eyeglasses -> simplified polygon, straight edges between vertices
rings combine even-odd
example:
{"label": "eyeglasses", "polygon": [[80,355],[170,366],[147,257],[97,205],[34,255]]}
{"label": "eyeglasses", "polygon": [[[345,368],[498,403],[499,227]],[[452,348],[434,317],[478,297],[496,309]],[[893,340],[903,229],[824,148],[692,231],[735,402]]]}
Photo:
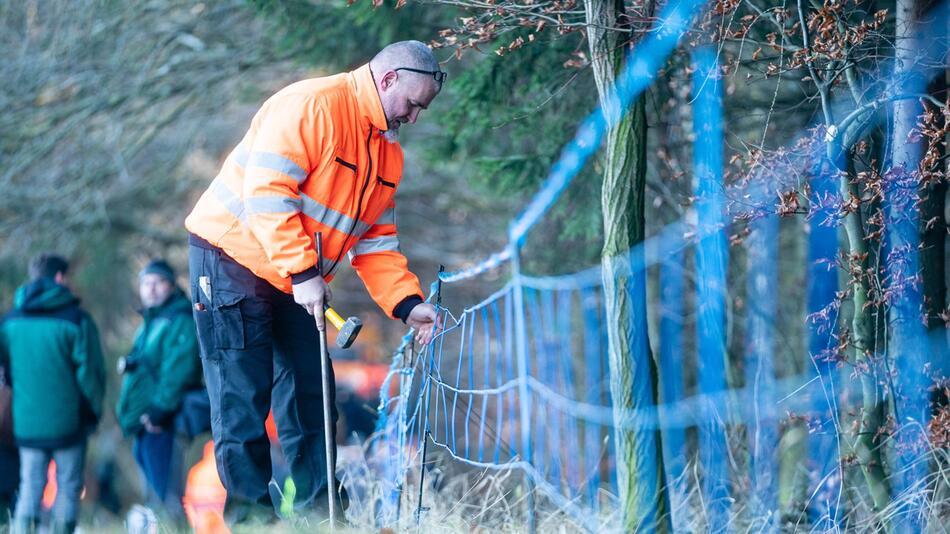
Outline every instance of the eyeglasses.
{"label": "eyeglasses", "polygon": [[447,73],[441,70],[437,71],[430,71],[411,68],[405,67],[395,68],[394,71],[404,70],[417,73],[430,75],[441,85],[444,81],[447,75]]}

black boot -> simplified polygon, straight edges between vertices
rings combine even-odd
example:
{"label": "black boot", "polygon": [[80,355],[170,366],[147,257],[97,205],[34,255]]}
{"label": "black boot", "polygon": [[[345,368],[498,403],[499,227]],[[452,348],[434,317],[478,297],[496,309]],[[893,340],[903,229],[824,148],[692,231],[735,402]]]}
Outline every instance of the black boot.
{"label": "black boot", "polygon": [[241,501],[228,497],[225,504],[224,515],[225,520],[229,526],[240,524],[264,525],[276,523],[278,519],[271,500],[269,496],[258,501],[254,502]]}

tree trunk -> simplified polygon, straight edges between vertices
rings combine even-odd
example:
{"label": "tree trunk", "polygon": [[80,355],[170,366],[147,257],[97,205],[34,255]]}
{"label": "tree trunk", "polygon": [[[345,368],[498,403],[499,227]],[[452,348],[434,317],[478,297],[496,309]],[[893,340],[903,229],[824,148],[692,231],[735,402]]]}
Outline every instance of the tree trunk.
{"label": "tree trunk", "polygon": [[[846,238],[840,244],[848,270],[846,274],[852,299],[851,344],[853,348],[856,371],[860,375],[862,407],[856,436],[852,445],[867,482],[874,509],[881,512],[890,500],[890,492],[883,464],[878,431],[882,425],[885,405],[883,395],[878,383],[884,377],[878,377],[876,371],[877,361],[873,356],[875,326],[869,292],[871,276],[867,235],[860,210],[849,210],[842,219]],[[824,186],[837,175],[839,197],[846,202],[853,198],[861,199],[861,192],[855,180],[848,160],[851,140],[839,135],[825,145],[825,163],[817,171],[815,182]],[[829,129],[835,126],[834,112],[830,104],[831,84],[809,63],[809,72],[821,96],[821,106],[825,127]],[[806,49],[811,47],[806,21],[808,14],[804,0],[797,0],[803,43]],[[860,92],[856,90],[853,73],[845,73],[850,86],[857,104],[861,102]],[[819,214],[819,219],[826,218],[827,214]]]}
{"label": "tree trunk", "polygon": [[[752,520],[768,517],[777,505],[776,481],[773,475],[775,462],[782,459],[774,454],[778,441],[776,428],[770,420],[763,421],[760,414],[775,405],[775,368],[773,358],[776,347],[774,333],[778,308],[773,292],[779,283],[778,258],[779,221],[777,216],[770,216],[751,223],[752,231],[746,243],[748,259],[747,301],[749,305],[746,338],[745,387],[754,391],[754,398],[756,418],[749,426],[749,457],[751,480],[751,494],[746,497]],[[779,524],[776,519],[771,525]]]}
{"label": "tree trunk", "polygon": [[[943,371],[938,362],[946,359],[950,348],[947,343],[947,327],[940,315],[947,307],[946,254],[946,242],[948,234],[948,225],[945,216],[947,205],[948,185],[946,178],[927,185],[921,192],[920,221],[919,225],[921,242],[920,261],[922,284],[927,321],[928,354],[932,356],[935,374]],[[942,101],[945,100],[948,86],[946,74],[936,77],[930,85],[927,92]],[[942,158],[946,158],[946,138],[938,151]]]}
{"label": "tree trunk", "polygon": [[[890,489],[884,467],[881,441],[884,437],[878,433],[884,422],[886,403],[879,384],[886,379],[879,374],[880,368],[874,355],[875,334],[874,329],[875,321],[874,308],[869,301],[871,266],[868,260],[870,252],[860,210],[855,210],[845,215],[844,224],[847,241],[842,247],[849,255],[850,279],[853,307],[851,327],[854,358],[860,377],[862,406],[858,430],[852,446],[865,477],[875,511],[881,511],[890,503]],[[852,179],[853,173],[845,171],[839,181],[839,192],[842,198],[861,197],[856,184]],[[850,169],[851,165],[842,165],[836,162],[835,168]],[[832,158],[846,158],[847,154],[836,155],[832,154]]]}
{"label": "tree trunk", "polygon": [[657,369],[649,347],[646,316],[646,277],[642,253],[631,255],[627,252],[643,240],[645,231],[646,131],[645,98],[640,96],[621,119],[617,109],[609,109],[615,89],[614,80],[620,71],[630,32],[605,29],[625,26],[622,0],[585,0],[591,61],[599,98],[610,128],[605,140],[602,206],[604,223],[603,276],[607,323],[610,385],[616,431],[617,472],[623,531],[669,532],[670,520],[659,430],[636,430],[632,415],[635,410],[655,406],[657,397]]}
{"label": "tree trunk", "polygon": [[[945,328],[945,347],[948,347],[938,360],[939,364],[935,370],[945,376],[950,376],[950,328]],[[945,194],[943,219],[945,227],[950,228],[950,187]],[[950,98],[950,67],[944,71],[944,91],[943,98],[945,102]],[[944,261],[944,287],[950,287],[950,262]],[[944,140],[942,156],[946,157],[947,153],[950,152],[950,133],[949,131]],[[944,175],[944,181],[945,185],[950,179],[950,159],[945,159]],[[950,17],[948,17],[944,29],[944,38],[950,38]],[[944,234],[945,252],[950,246],[946,241],[950,241],[950,232]],[[945,294],[943,306],[950,307],[950,295]]]}
{"label": "tree trunk", "polygon": [[[801,272],[801,267],[808,257],[806,233],[806,223],[802,218],[788,217],[782,220],[779,236],[780,272],[778,301],[780,308],[779,324],[787,324],[790,328],[786,335],[787,348],[779,353],[785,357],[776,362],[782,364],[778,376],[782,378],[797,376],[812,368],[811,362],[800,356],[808,354],[808,325],[800,319],[808,312],[805,299],[800,298],[802,287],[806,287],[810,277]],[[778,469],[777,484],[779,521],[784,517],[800,517],[803,504],[807,502],[808,476],[806,457],[806,446],[809,437],[806,425],[800,418],[784,418],[777,454]]]}
{"label": "tree trunk", "polygon": [[[914,178],[913,174],[918,170],[922,154],[921,142],[910,142],[909,138],[916,125],[918,117],[923,111],[921,104],[915,99],[897,100],[893,106],[893,120],[890,143],[890,165],[891,175],[887,199],[891,214],[888,231],[891,250],[900,252],[898,247],[914,245],[907,222],[916,223],[916,219],[908,222],[908,214],[901,211],[907,209],[915,211],[917,196],[906,187]],[[895,61],[894,76],[896,81],[909,92],[923,92],[921,77],[913,73],[919,46],[915,34],[917,0],[898,0],[896,8],[895,39]],[[905,339],[901,328],[891,334],[889,349],[894,354],[899,355],[906,351],[903,346]],[[891,320],[903,325],[904,319],[893,314],[902,311],[900,306],[891,306]],[[900,301],[906,301],[906,296],[910,296],[907,291],[902,291]],[[917,256],[914,250],[906,259]],[[899,179],[908,181],[904,184],[898,183]],[[917,229],[912,229],[915,238]],[[905,275],[915,274],[901,271]],[[916,312],[920,310],[906,310]]]}
{"label": "tree trunk", "polygon": [[[897,382],[893,396],[895,414],[899,427],[897,436],[895,482],[902,493],[926,476],[926,464],[916,461],[916,445],[926,437],[921,430],[927,419],[927,379],[924,373],[925,359],[923,353],[925,332],[920,320],[922,297],[915,279],[919,274],[920,259],[918,255],[919,236],[917,211],[919,178],[918,169],[922,154],[922,144],[909,139],[923,108],[918,101],[909,99],[895,102],[893,112],[890,170],[885,176],[885,197],[887,202],[888,276],[893,300],[889,301],[888,317],[889,321],[888,360],[893,361],[897,372]],[[919,4],[917,0],[898,0],[896,5],[894,81],[910,93],[922,93],[926,88],[922,76],[915,72],[916,62],[922,51],[916,35]],[[903,519],[911,522],[911,529],[919,518],[914,513]]]}
{"label": "tree trunk", "polygon": [[[810,229],[807,233],[808,239],[807,296],[807,315],[813,317],[820,317],[821,312],[834,303],[839,287],[839,272],[828,269],[828,265],[833,264],[838,255],[838,229],[823,223],[834,216],[834,209],[822,205],[817,199],[834,196],[837,185],[834,176],[823,164],[819,164],[810,180],[812,202],[819,207],[808,222]],[[828,491],[825,481],[830,469],[836,469],[840,464],[839,456],[845,452],[836,445],[836,437],[819,434],[809,435],[800,427],[798,432],[789,434],[789,438],[802,437],[807,443],[807,462],[817,483],[811,490],[815,492]],[[836,368],[835,363],[826,359],[826,352],[835,346],[836,317],[808,321],[808,361],[805,366],[809,373],[814,372],[827,384]],[[815,398],[810,411],[821,421],[833,417],[833,405],[821,398]],[[814,510],[815,502],[807,499],[803,503]],[[830,505],[828,512],[833,515],[834,505]]]}

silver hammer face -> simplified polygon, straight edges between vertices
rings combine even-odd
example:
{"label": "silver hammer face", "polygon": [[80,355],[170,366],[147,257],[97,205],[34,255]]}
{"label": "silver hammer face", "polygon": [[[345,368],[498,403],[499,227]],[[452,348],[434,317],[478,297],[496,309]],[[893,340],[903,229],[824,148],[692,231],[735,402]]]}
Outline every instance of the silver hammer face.
{"label": "silver hammer face", "polygon": [[362,324],[360,319],[356,317],[349,317],[340,329],[336,338],[336,343],[339,348],[344,349],[349,348],[355,340],[362,327]]}

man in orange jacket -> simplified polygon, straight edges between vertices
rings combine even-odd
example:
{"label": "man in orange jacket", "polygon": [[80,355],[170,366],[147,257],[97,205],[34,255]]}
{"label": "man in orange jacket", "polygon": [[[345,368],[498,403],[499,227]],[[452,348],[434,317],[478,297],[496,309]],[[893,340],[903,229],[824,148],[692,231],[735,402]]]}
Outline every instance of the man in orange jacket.
{"label": "man in orange jacket", "polygon": [[[435,307],[423,301],[421,286],[400,251],[394,216],[394,194],[402,178],[403,155],[396,136],[402,123],[413,123],[440,91],[445,75],[427,46],[414,40],[389,44],[367,64],[351,72],[293,83],[268,99],[254,117],[249,129],[184,223],[190,233],[189,261],[193,304],[205,380],[208,387],[217,466],[228,495],[226,517],[233,523],[252,517],[274,518],[269,485],[272,475],[265,423],[268,411],[272,407],[281,443],[296,487],[296,504],[325,510],[328,483],[323,436],[322,392],[316,323],[323,328],[323,304],[331,299],[328,283],[346,255],[372,297],[390,317],[401,319],[416,330],[418,343],[429,343],[438,327]],[[322,235],[323,257],[318,264],[314,233]]]}

